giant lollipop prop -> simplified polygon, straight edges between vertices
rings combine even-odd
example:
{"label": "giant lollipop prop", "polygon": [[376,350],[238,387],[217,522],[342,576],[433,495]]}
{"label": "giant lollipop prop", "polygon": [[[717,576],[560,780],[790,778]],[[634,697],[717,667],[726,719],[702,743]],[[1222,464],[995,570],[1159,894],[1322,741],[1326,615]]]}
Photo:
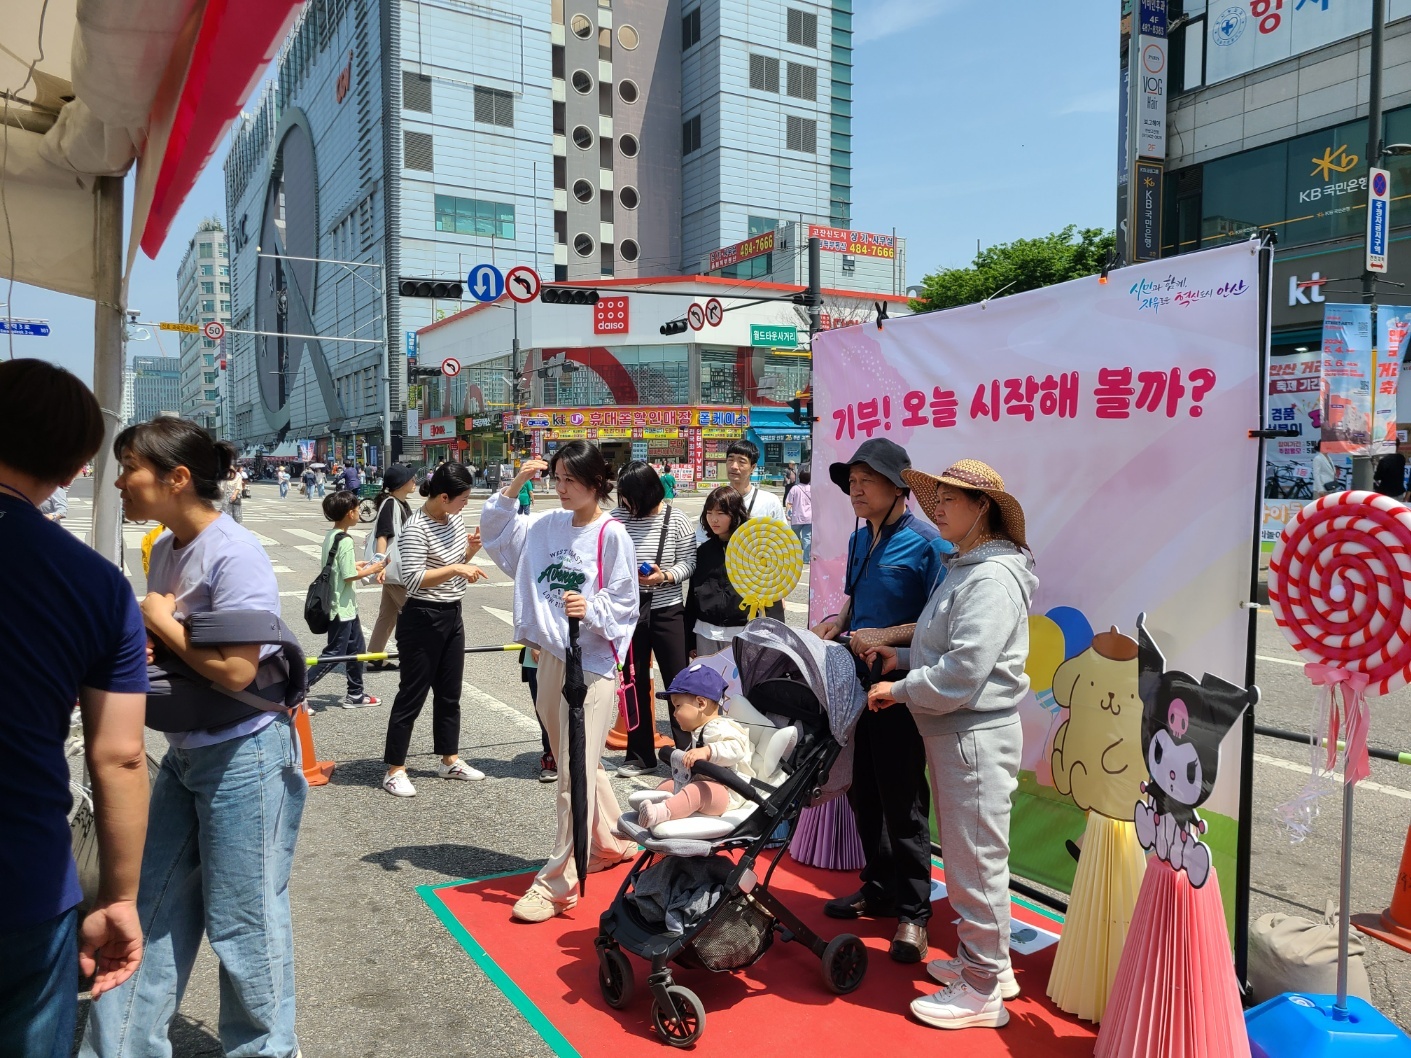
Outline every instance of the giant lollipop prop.
{"label": "giant lollipop prop", "polygon": [[727,578],[749,608],[748,616],[752,620],[760,616],[767,607],[783,599],[794,590],[801,578],[803,563],[803,553],[799,539],[787,523],[779,519],[754,518],[747,521],[734,532],[727,547],[725,561]]}

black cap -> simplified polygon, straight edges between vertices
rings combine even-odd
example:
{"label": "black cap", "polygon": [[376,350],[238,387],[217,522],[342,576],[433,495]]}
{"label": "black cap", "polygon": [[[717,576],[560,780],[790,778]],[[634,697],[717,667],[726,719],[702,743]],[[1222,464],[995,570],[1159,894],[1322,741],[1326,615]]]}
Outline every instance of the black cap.
{"label": "black cap", "polygon": [[884,438],[873,438],[864,442],[847,462],[836,462],[830,465],[829,474],[832,481],[845,493],[849,491],[848,481],[850,469],[853,465],[864,464],[900,488],[908,488],[900,473],[911,468],[911,462],[906,450],[896,443]]}

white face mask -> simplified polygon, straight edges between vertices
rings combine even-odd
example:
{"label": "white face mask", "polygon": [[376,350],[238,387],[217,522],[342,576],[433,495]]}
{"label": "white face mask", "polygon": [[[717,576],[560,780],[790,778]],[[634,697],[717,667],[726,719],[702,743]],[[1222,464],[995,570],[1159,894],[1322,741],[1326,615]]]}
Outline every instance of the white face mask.
{"label": "white face mask", "polygon": [[964,551],[971,537],[979,527],[981,520],[987,520],[989,508],[989,501],[981,508],[972,524],[971,528],[965,535],[956,545],[956,553]]}

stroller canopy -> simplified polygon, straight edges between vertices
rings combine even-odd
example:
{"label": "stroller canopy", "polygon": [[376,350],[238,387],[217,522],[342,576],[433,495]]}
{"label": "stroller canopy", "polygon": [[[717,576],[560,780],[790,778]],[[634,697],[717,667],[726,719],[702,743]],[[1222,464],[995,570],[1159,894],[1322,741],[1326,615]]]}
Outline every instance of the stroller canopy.
{"label": "stroller canopy", "polygon": [[749,697],[760,683],[770,679],[797,678],[810,688],[826,712],[831,733],[840,745],[846,746],[866,702],[866,696],[857,677],[855,664],[848,648],[840,644],[823,640],[811,632],[793,629],[774,619],[760,618],[750,622],[734,640],[734,654],[745,696]]}

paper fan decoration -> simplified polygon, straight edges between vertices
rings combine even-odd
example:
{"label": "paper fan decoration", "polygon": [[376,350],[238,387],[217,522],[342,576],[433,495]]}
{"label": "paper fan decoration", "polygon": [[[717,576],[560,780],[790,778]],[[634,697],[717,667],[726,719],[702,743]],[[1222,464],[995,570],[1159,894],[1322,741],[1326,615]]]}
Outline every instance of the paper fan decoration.
{"label": "paper fan decoration", "polygon": [[783,599],[794,590],[800,580],[803,566],[803,551],[798,537],[787,523],[779,519],[754,518],[747,521],[733,533],[727,548],[725,562],[728,579],[748,608],[751,621],[760,616],[767,607]]}

